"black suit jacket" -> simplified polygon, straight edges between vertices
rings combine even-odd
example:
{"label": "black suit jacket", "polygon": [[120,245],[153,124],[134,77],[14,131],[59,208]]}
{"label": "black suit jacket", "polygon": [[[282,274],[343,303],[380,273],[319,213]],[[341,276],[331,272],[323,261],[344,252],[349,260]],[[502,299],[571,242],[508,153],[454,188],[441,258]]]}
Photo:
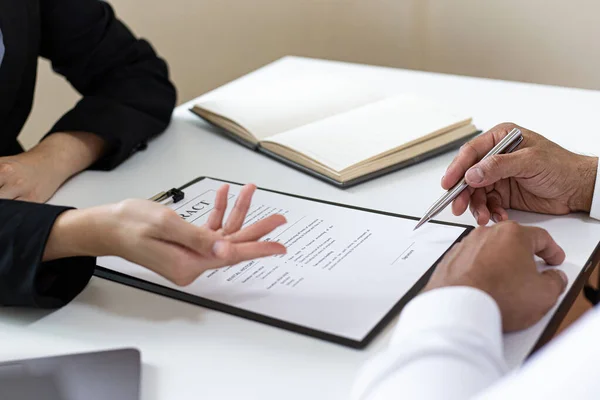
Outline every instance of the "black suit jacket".
{"label": "black suit jacket", "polygon": [[[107,3],[99,0],[0,0],[0,25],[6,50],[0,69],[0,156],[14,155],[22,151],[16,139],[30,113],[36,80],[37,61],[39,56],[49,59],[55,71],[65,77],[82,96],[81,100],[55,124],[48,134],[61,131],[83,131],[97,134],[108,143],[107,154],[92,167],[98,169],[111,169],[138,150],[144,148],[148,139],[164,130],[168,124],[176,101],[175,89],[169,80],[167,67],[146,41],[136,39],[123,23],[116,19],[112,9]],[[65,208],[12,201],[0,200],[0,304],[45,307],[58,307],[69,301],[83,289],[93,272],[95,260],[91,258],[66,259],[42,264],[41,259],[47,238],[55,219]]]}

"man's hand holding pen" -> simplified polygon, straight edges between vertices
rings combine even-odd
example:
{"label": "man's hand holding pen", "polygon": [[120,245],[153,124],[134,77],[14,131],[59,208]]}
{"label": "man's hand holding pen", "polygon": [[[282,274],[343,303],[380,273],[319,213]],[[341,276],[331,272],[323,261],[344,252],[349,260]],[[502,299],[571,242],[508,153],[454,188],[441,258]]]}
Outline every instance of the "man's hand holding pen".
{"label": "man's hand holding pen", "polygon": [[[465,286],[479,289],[489,294],[500,307],[505,331],[527,328],[537,322],[555,303],[567,284],[567,277],[563,272],[552,270],[538,272],[535,261],[535,254],[551,265],[561,264],[565,258],[564,252],[545,230],[508,222],[507,209],[514,209],[555,215],[591,211],[599,159],[572,153],[536,133],[506,122],[497,126],[464,145],[447,169],[441,181],[442,188],[449,190],[464,178],[469,186],[452,201],[452,212],[460,216],[469,207],[478,224],[485,225],[491,220],[499,222],[495,227],[479,227],[448,253],[440,263],[427,286],[426,290],[455,286]],[[522,132],[523,140],[513,152],[483,157],[516,127]]]}
{"label": "man's hand holding pen", "polygon": [[443,189],[449,189],[464,176],[469,186],[453,201],[452,210],[455,215],[461,215],[469,208],[479,225],[486,225],[490,219],[500,222],[508,219],[507,209],[512,209],[557,215],[580,211],[590,212],[597,168],[598,158],[574,154],[532,131],[519,127],[523,135],[523,141],[514,152],[507,154],[498,154],[479,162],[483,156],[503,137],[517,125],[506,123],[495,127],[464,145],[448,168],[441,182]]}

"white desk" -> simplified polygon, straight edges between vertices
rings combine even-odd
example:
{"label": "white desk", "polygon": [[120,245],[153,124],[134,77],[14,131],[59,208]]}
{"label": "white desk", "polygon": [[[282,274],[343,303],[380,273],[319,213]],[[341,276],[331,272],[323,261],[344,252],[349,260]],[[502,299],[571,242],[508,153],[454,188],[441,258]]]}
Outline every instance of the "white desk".
{"label": "white desk", "polygon": [[[387,343],[389,328],[366,350],[358,351],[133,289],[93,277],[88,288],[69,306],[54,312],[0,309],[0,360],[129,346],[141,349],[144,365],[143,400],[256,398],[265,399],[345,399],[355,374],[364,360]],[[85,172],[67,184],[53,199],[53,203],[83,207],[117,201],[126,197],[146,198],[163,189],[181,185],[198,176],[207,175],[239,182],[252,182],[264,187],[335,201],[406,214],[419,215],[440,192],[439,180],[454,155],[448,154],[344,191],[335,188],[253,152],[214,133],[210,128],[187,111],[188,104],[177,108],[172,126],[145,151],[137,154],[112,173]],[[471,112],[478,127],[485,130],[499,122],[512,120],[532,129],[573,150],[600,152],[600,139],[596,117],[600,106],[600,92],[571,89],[294,58],[286,58],[281,62],[292,73],[297,68],[310,68],[320,71],[335,69],[337,73],[386,88],[391,92],[414,92],[429,96],[450,98],[457,107]],[[567,251],[565,269],[572,280],[577,275],[600,238],[600,224],[581,216],[552,217],[512,213],[517,220],[545,227]],[[506,353],[511,365],[518,365],[531,349],[544,327],[543,323],[527,331],[505,337]],[[448,210],[438,218],[472,224],[472,216],[453,217]]]}

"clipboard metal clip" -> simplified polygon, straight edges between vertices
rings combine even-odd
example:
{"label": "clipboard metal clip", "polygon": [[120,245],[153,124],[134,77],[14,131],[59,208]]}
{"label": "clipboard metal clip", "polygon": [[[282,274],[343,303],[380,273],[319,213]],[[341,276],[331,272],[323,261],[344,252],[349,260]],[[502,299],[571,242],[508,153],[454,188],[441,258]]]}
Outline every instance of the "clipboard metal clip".
{"label": "clipboard metal clip", "polygon": [[184,199],[185,195],[181,189],[173,188],[165,192],[161,192],[150,198],[149,200],[156,202],[162,203],[172,198],[174,204]]}

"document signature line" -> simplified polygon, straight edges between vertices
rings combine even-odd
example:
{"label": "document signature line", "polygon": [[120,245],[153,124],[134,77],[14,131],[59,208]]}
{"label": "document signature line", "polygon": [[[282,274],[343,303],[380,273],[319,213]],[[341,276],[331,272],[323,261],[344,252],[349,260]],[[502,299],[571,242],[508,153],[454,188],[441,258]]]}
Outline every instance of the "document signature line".
{"label": "document signature line", "polygon": [[389,265],[391,265],[395,264],[400,258],[410,250],[415,243],[416,242],[412,242],[395,260]]}

